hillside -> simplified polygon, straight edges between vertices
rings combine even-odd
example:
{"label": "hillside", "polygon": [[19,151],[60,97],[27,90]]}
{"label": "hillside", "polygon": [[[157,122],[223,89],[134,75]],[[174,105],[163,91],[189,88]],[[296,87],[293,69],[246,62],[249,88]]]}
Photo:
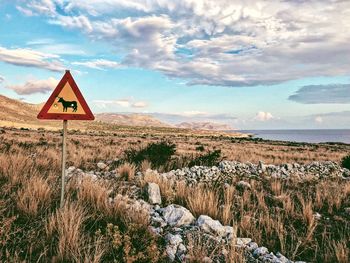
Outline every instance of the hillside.
{"label": "hillside", "polygon": [[38,105],[26,103],[18,100],[11,99],[7,97],[0,95],[0,121],[13,122],[35,122],[37,113],[39,110],[40,106]]}
{"label": "hillside", "polygon": [[[61,121],[38,120],[37,115],[43,105],[44,104],[32,104],[13,99],[0,95],[0,126],[15,127],[38,128],[38,127],[55,128],[61,128]],[[95,115],[96,121],[92,122],[86,121],[78,121],[70,122],[70,127],[77,129],[85,129],[88,127],[91,129],[96,129],[100,130],[105,129],[111,130],[115,125],[124,126],[134,126],[157,127],[171,127],[170,125],[163,123],[155,118],[154,117],[140,114],[125,114],[104,113]]]}
{"label": "hillside", "polygon": [[164,123],[153,117],[148,115],[138,114],[128,114],[108,113],[99,113],[101,114],[96,114],[95,117],[96,121],[113,124],[131,126],[135,126],[156,127],[171,127],[171,125]]}
{"label": "hillside", "polygon": [[197,130],[207,130],[214,131],[212,130],[219,131],[226,131],[233,130],[233,128],[226,124],[210,122],[183,122],[177,125],[176,126],[176,127],[181,128]]}

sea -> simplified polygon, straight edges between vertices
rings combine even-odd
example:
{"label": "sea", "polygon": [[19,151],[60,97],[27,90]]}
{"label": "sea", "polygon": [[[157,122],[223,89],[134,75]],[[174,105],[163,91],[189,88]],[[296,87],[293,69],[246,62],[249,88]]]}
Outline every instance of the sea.
{"label": "sea", "polygon": [[345,143],[350,144],[350,129],[309,129],[303,130],[297,129],[299,130],[242,130],[239,132],[253,134],[253,138],[260,138],[268,140],[288,141],[295,142],[315,143],[336,142]]}

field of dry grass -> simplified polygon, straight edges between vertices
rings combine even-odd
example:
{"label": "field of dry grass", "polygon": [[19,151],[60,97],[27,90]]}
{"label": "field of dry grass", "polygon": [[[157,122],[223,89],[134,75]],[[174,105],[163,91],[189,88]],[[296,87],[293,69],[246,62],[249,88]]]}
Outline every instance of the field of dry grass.
{"label": "field of dry grass", "polygon": [[[121,127],[116,126],[113,132],[96,131],[86,132],[70,129],[68,133],[68,164],[85,169],[91,169],[95,167],[96,162],[103,160],[113,160],[117,158],[121,158],[126,149],[142,147],[152,142],[156,142],[162,140],[169,141],[175,144],[177,149],[176,156],[195,156],[205,151],[220,149],[224,160],[234,160],[242,162],[249,162],[256,163],[260,161],[270,164],[292,163],[296,162],[301,164],[316,161],[333,161],[338,162],[346,155],[350,152],[350,145],[344,144],[313,144],[282,142],[269,142],[244,138],[237,138],[233,135],[207,132],[199,133],[201,132],[192,133],[187,130],[182,131],[178,129],[164,128],[153,128]],[[2,144],[3,149],[9,148],[11,145],[18,146],[25,149],[32,154],[37,154],[43,151],[49,156],[55,157],[61,148],[61,135],[59,131],[35,130],[31,131],[15,129],[7,129],[5,133],[1,135]]]}
{"label": "field of dry grass", "polygon": [[[180,183],[174,187],[154,176],[148,176],[142,182],[136,181],[133,176],[135,169],[145,170],[150,165],[145,162],[138,168],[126,164],[116,168],[122,176],[114,181],[84,181],[80,184],[72,179],[67,187],[67,201],[64,209],[59,209],[60,155],[61,136],[59,132],[11,130],[6,129],[0,136],[0,262],[112,262],[160,262],[165,261],[163,240],[148,231],[148,219],[141,212],[127,205],[127,200],[115,203],[108,202],[108,198],[129,184],[143,185],[148,181],[154,181],[160,185],[162,196],[166,203],[176,203],[186,206],[194,215],[207,214],[223,223],[236,225],[238,236],[248,237],[274,251],[280,251],[291,259],[302,259],[315,262],[348,262],[350,233],[349,218],[344,212],[344,207],[350,207],[350,183],[336,179],[315,180],[311,178],[305,181],[291,180],[280,181],[268,179],[252,179],[248,182],[253,186],[250,190],[238,190],[234,182],[228,187],[219,186],[215,188],[202,186],[190,187]],[[152,133],[145,130],[139,130],[123,133],[122,129],[113,134],[100,132],[90,133],[70,132],[68,142],[68,164],[87,170],[96,169],[96,163],[101,160],[122,159],[124,150],[160,140],[168,140],[177,145],[177,157],[198,155],[201,151],[220,149],[227,160],[273,163],[295,162],[304,163],[315,161],[330,160],[339,162],[350,150],[349,145],[300,144],[239,139],[228,136],[196,135],[165,132]],[[206,254],[199,241],[196,251],[189,251],[190,256],[199,253]],[[314,217],[316,211],[322,215],[321,220]],[[234,249],[229,254],[234,258]]]}

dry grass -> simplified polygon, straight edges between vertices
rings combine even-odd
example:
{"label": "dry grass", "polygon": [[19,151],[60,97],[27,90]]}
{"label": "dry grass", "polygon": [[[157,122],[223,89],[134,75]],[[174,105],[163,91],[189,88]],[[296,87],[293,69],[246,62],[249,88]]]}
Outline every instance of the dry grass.
{"label": "dry grass", "polygon": [[103,216],[107,215],[110,211],[110,207],[108,203],[109,195],[109,188],[110,190],[109,184],[102,181],[97,182],[90,179],[83,179],[79,185],[75,185],[77,193],[77,199],[80,204],[90,209],[90,212],[100,214]]}
{"label": "dry grass", "polygon": [[193,214],[197,217],[204,214],[214,218],[218,218],[220,213],[219,203],[220,205],[218,194],[213,190],[207,189],[201,186],[196,186],[198,187],[189,188],[186,197],[186,202],[187,206]]}
{"label": "dry grass", "polygon": [[[97,182],[89,180],[72,180],[67,186],[67,201],[63,210],[58,209],[59,202],[60,148],[61,139],[58,132],[38,132],[12,130],[0,135],[0,262],[50,262],[54,261],[99,262],[112,262],[116,260],[123,262],[131,262],[137,260],[145,262],[160,262],[162,258],[162,246],[160,241],[149,233],[147,229],[149,222],[148,217],[138,208],[131,206],[130,200],[117,198],[108,189],[117,187],[101,181]],[[225,224],[236,226],[238,237],[250,237],[259,244],[267,247],[274,252],[280,251],[291,259],[315,262],[348,262],[350,233],[349,218],[344,211],[345,207],[350,207],[350,182],[329,179],[300,181],[296,179],[288,180],[271,180],[264,178],[249,181],[252,188],[243,191],[236,189],[236,182],[245,178],[238,178],[229,187],[205,186],[189,187],[183,182],[170,183],[148,169],[141,186],[148,182],[154,182],[160,185],[162,197],[166,204],[173,202],[186,206],[196,215],[207,214]],[[240,140],[224,137],[176,134],[170,138],[177,144],[177,156],[195,154],[198,140],[207,149],[221,148],[227,159],[256,162],[262,160],[267,163],[296,162],[304,163],[316,160],[340,160],[350,149],[348,145],[315,145],[259,142]],[[73,133],[69,134],[68,165],[73,165],[86,170],[95,169],[97,162],[101,160],[113,160],[121,157],[124,150],[139,144],[163,139],[165,135],[160,132],[151,136],[140,130],[126,135],[121,132],[114,134],[96,133],[92,135],[85,133]],[[206,241],[193,236],[193,246],[192,255],[212,256],[221,248],[213,247],[205,252]],[[241,262],[242,253],[232,246],[228,250],[226,262]],[[126,166],[123,178],[131,182],[114,181],[116,183],[133,184],[134,167]],[[322,215],[320,221],[313,218],[316,211]],[[144,163],[140,169],[147,170],[150,164]]]}
{"label": "dry grass", "polygon": [[[147,262],[156,262],[163,256],[159,250],[158,239],[152,236],[148,231],[149,220],[143,211],[129,205],[129,201],[108,202],[113,196],[110,190],[114,187],[107,182],[76,178],[69,181],[66,190],[66,203],[63,209],[59,209],[60,172],[59,161],[60,155],[56,152],[61,139],[54,140],[52,145],[31,142],[29,136],[19,137],[15,140],[8,138],[1,137],[0,154],[0,262],[112,262],[116,259],[120,262],[128,262],[132,259],[141,259]],[[110,245],[111,237],[108,232],[108,224],[119,226],[119,231],[122,241],[118,249]],[[70,156],[76,152],[71,149]],[[95,161],[94,156],[89,159]],[[85,163],[86,159],[79,163]]]}
{"label": "dry grass", "polygon": [[[270,142],[258,141],[235,138],[228,135],[217,136],[209,134],[193,133],[180,133],[179,131],[165,130],[154,131],[151,129],[142,129],[134,128],[116,127],[115,132],[108,132],[98,131],[88,133],[69,130],[68,149],[68,164],[88,170],[95,168],[98,161],[103,160],[112,160],[123,157],[124,150],[134,148],[138,145],[146,145],[149,143],[170,139],[177,147],[177,156],[191,156],[197,154],[198,141],[207,150],[220,149],[227,160],[235,160],[245,162],[249,161],[255,163],[260,160],[266,163],[276,164],[297,162],[300,163],[307,163],[313,161],[338,161],[350,151],[350,145],[311,144],[280,142]],[[6,130],[5,134],[0,135],[2,152],[6,153],[9,146],[13,152],[13,147],[23,148],[32,153],[39,153],[45,149],[46,160],[53,160],[49,157],[57,156],[57,149],[60,149],[61,139],[59,132],[47,131],[32,131]],[[54,165],[59,164],[59,158],[54,158]]]}
{"label": "dry grass", "polygon": [[207,262],[204,260],[214,260],[214,262],[228,262],[241,263],[246,262],[243,249],[236,247],[236,240],[234,237],[228,245],[219,244],[208,238],[196,232],[192,232],[194,233],[187,234],[186,238],[187,248],[188,246],[187,262]]}
{"label": "dry grass", "polygon": [[197,233],[192,233],[194,234],[188,234],[187,237],[187,242],[188,252],[187,257],[190,263],[191,262],[204,262],[205,258],[213,258],[215,254],[218,254],[223,247],[220,246],[211,240],[206,238],[203,236]]}
{"label": "dry grass", "polygon": [[47,210],[50,206],[52,194],[52,191],[49,185],[48,180],[37,176],[34,176],[28,179],[23,183],[23,187],[17,192],[17,206],[20,211],[30,216],[37,216],[41,212]]}
{"label": "dry grass", "polygon": [[77,205],[71,204],[66,204],[62,210],[58,210],[53,214],[49,217],[45,228],[48,239],[53,239],[57,236],[57,255],[60,260],[67,260],[72,259],[77,262],[81,257],[80,252],[82,250],[83,238],[83,223],[86,221],[87,217],[86,213],[82,207]]}
{"label": "dry grass", "polygon": [[340,263],[344,263],[349,262],[350,254],[350,250],[348,244],[349,240],[341,240],[341,241],[333,243],[333,247],[336,257],[337,261]]}
{"label": "dry grass", "polygon": [[118,167],[117,172],[121,179],[125,180],[130,181],[134,179],[135,175],[136,168],[135,165],[127,163],[125,163]]}
{"label": "dry grass", "polygon": [[151,169],[151,163],[147,160],[145,160],[141,162],[140,169],[141,172],[144,173],[149,169]]}

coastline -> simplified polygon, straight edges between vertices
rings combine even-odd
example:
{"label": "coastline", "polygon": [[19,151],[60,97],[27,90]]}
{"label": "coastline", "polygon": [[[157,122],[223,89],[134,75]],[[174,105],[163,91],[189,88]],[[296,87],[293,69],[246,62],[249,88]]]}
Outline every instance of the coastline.
{"label": "coastline", "polygon": [[350,144],[350,129],[273,129],[269,130],[238,130],[239,132],[249,134],[251,135],[251,138],[258,138],[266,140],[302,143],[331,143]]}

